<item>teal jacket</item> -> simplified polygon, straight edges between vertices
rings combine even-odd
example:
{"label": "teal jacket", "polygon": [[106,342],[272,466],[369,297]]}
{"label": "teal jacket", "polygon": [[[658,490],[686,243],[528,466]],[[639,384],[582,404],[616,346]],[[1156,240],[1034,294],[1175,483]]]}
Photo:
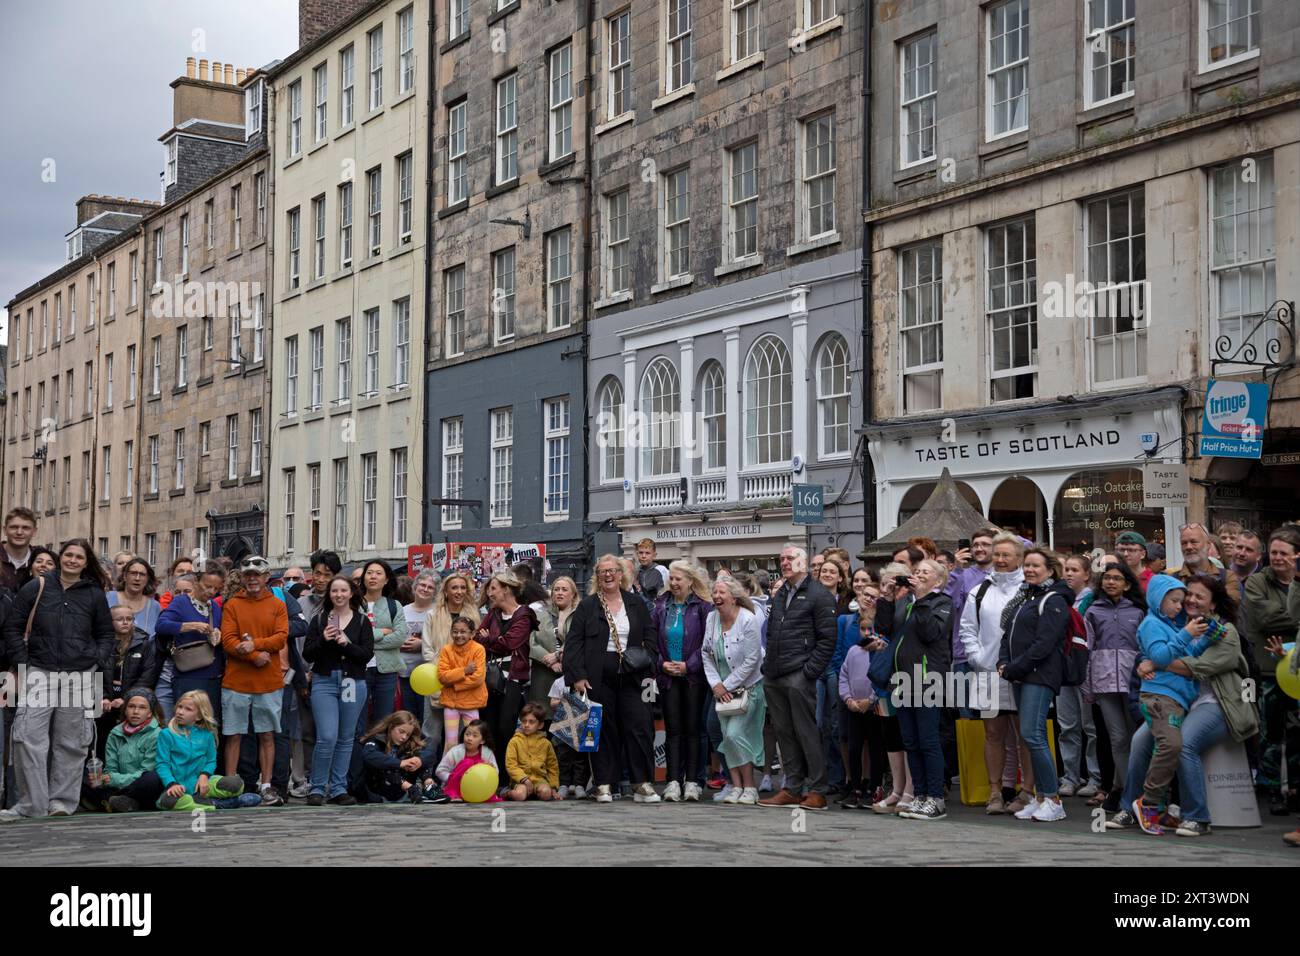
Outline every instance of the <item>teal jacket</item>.
{"label": "teal jacket", "polygon": [[160,730],[157,720],[152,718],[147,725],[128,737],[120,723],[111,730],[106,742],[105,768],[109,776],[109,786],[120,789],[129,786],[145,773],[156,770],[157,740]]}
{"label": "teal jacket", "polygon": [[[374,605],[371,621],[374,631],[374,655],[378,672],[386,674],[399,672],[404,670],[400,650],[408,635],[408,626],[400,602],[390,597],[381,597]],[[392,628],[392,634],[381,635],[380,628]]]}
{"label": "teal jacket", "polygon": [[1148,583],[1146,594],[1148,612],[1137,630],[1141,656],[1152,661],[1158,669],[1154,675],[1141,683],[1141,692],[1157,694],[1169,697],[1180,704],[1186,712],[1198,695],[1199,689],[1196,681],[1164,669],[1177,658],[1199,656],[1210,643],[1204,638],[1194,639],[1185,629],[1186,614],[1182,612],[1174,619],[1167,618],[1159,609],[1168,593],[1175,590],[1185,590],[1185,585],[1175,577],[1161,574],[1153,576]]}
{"label": "teal jacket", "polygon": [[216,741],[214,735],[204,728],[190,727],[187,733],[164,728],[157,736],[156,770],[165,788],[180,783],[188,793],[194,792],[201,774],[212,776],[216,769]]}

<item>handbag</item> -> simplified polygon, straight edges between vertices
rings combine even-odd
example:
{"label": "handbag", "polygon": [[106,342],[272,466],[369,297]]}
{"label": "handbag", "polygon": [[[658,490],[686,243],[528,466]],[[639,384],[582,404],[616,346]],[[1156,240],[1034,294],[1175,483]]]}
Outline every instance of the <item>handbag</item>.
{"label": "handbag", "polygon": [[[215,661],[216,655],[215,649],[208,638],[178,647],[173,645],[172,654],[173,666],[180,672],[189,672],[207,667]],[[209,605],[207,616],[207,623],[211,628],[211,610]]]}
{"label": "handbag", "polygon": [[746,689],[742,688],[733,693],[730,701],[715,701],[715,709],[718,717],[728,717],[744,715],[748,710],[748,704],[749,696]]}
{"label": "handbag", "polygon": [[485,683],[491,693],[504,694],[507,688],[508,680],[508,670],[510,657],[490,659],[486,662],[485,677]]}
{"label": "handbag", "polygon": [[600,603],[604,612],[619,661],[618,673],[640,678],[653,675],[653,660],[648,649],[643,645],[623,647],[620,640],[615,620],[603,596],[599,596]]}
{"label": "handbag", "polygon": [[567,690],[555,708],[549,730],[553,738],[573,750],[584,753],[590,753],[598,750],[604,709],[600,703],[590,701],[587,694],[580,695]]}

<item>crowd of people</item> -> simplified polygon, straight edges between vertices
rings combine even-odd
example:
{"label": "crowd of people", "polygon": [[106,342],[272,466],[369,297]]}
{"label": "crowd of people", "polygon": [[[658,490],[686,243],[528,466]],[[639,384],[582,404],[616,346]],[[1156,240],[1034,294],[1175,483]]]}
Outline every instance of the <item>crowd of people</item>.
{"label": "crowd of people", "polygon": [[[448,803],[490,784],[476,799],[701,802],[825,811],[830,805],[919,821],[942,820],[955,784],[992,814],[1049,824],[1067,817],[1067,798],[1105,809],[1108,828],[1197,837],[1211,833],[1203,755],[1221,741],[1243,744],[1270,814],[1300,812],[1300,712],[1278,681],[1278,664],[1293,649],[1300,612],[1300,525],[1284,525],[1266,536],[1238,527],[1180,529],[1182,566],[1165,569],[1163,549],[1134,532],[1121,533],[1114,553],[1060,554],[996,527],[981,528],[953,552],[914,537],[881,566],[854,566],[843,548],[781,550],[779,576],[722,569],[712,576],[693,561],[660,562],[652,541],[638,543],[635,561],[610,553],[597,558],[585,591],[568,575],[543,583],[529,563],[475,581],[467,572],[400,574],[378,558],[346,569],[336,553],[322,549],[273,580],[266,559],[174,561],[161,579],[145,559],[123,551],[105,568],[86,539],[66,540],[56,552],[35,546],[37,516],[19,507],[5,515],[0,587],[4,666],[20,678],[5,713],[5,819],[91,812],[190,811],[284,804]],[[550,738],[555,707],[601,704],[599,745],[589,754]],[[29,693],[71,676],[94,676],[94,704]],[[417,693],[411,674],[425,663],[436,667],[438,692]],[[665,776],[657,781],[656,720],[662,719]],[[976,700],[953,688],[981,688]]]}

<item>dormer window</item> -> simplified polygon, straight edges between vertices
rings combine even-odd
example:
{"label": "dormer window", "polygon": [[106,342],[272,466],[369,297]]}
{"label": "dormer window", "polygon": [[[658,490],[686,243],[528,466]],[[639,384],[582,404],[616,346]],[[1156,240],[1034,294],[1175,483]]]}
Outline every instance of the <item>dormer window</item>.
{"label": "dormer window", "polygon": [[166,157],[166,165],[165,184],[169,186],[177,183],[177,163],[178,139],[174,137],[165,143]]}
{"label": "dormer window", "polygon": [[251,138],[262,130],[263,81],[259,80],[245,89],[245,114],[246,140]]}
{"label": "dormer window", "polygon": [[83,234],[80,230],[67,238],[67,247],[66,251],[67,257],[66,261],[71,262],[81,257],[83,253]]}

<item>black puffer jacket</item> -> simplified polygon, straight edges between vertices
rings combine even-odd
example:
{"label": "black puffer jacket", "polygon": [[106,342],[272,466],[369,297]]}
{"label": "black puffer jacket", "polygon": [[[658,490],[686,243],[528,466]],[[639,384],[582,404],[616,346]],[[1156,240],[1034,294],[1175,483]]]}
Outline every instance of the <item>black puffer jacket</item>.
{"label": "black puffer jacket", "polygon": [[45,586],[35,613],[29,642],[24,642],[24,631],[28,615],[37,599],[40,581],[32,580],[22,587],[14,601],[4,629],[9,665],[27,664],[44,670],[76,672],[103,671],[112,653],[114,636],[109,608],[102,588],[83,578],[65,590],[57,571],[44,574]]}
{"label": "black puffer jacket", "polygon": [[[835,595],[806,574],[790,595],[791,584],[786,581],[771,600],[767,632],[767,642],[762,671],[764,678],[777,678],[801,670],[809,681],[816,681],[825,671],[835,650],[838,638]],[[791,598],[787,609],[787,596]]]}
{"label": "black puffer jacket", "polygon": [[999,656],[999,665],[1005,665],[1002,675],[1006,680],[1048,686],[1054,694],[1059,692],[1064,676],[1064,639],[1074,601],[1074,592],[1064,581],[1053,581],[1044,589],[1031,589],[1028,597],[1018,608],[1008,627],[1004,631]]}
{"label": "black puffer jacket", "polygon": [[950,597],[941,591],[933,591],[913,602],[909,615],[906,600],[896,602],[882,600],[877,603],[876,629],[891,638],[890,651],[893,656],[892,674],[906,674],[908,681],[923,680],[932,673],[941,677],[951,670],[951,628],[952,602]]}
{"label": "black puffer jacket", "polygon": [[126,692],[136,688],[155,689],[161,670],[164,658],[159,654],[156,643],[145,631],[137,627],[133,631],[130,644],[119,662],[116,643],[110,652],[105,670],[108,676],[106,697],[114,698],[123,697]]}

